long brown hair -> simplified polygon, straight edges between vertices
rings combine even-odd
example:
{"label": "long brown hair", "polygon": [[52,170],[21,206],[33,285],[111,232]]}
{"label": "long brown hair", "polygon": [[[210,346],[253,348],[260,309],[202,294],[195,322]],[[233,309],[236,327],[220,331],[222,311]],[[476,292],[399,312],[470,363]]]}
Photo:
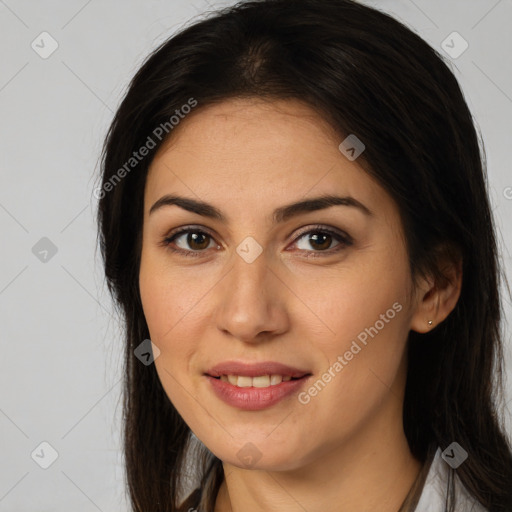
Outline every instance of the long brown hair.
{"label": "long brown hair", "polygon": [[[133,78],[108,131],[102,154],[98,214],[99,240],[108,286],[125,324],[124,437],[127,484],[134,512],[178,511],[191,432],[163,390],[153,365],[143,365],[134,355],[135,348],[149,336],[138,288],[145,179],[151,160],[166,137],[173,137],[169,118],[193,97],[196,111],[206,105],[236,97],[295,98],[306,102],[328,120],[342,137],[354,133],[367,147],[358,160],[393,198],[400,209],[413,279],[428,272],[443,280],[442,258],[463,257],[463,285],[458,303],[446,320],[425,335],[410,331],[408,343],[408,372],[403,417],[405,431],[412,454],[423,461],[432,442],[443,449],[456,440],[470,455],[455,471],[469,493],[490,511],[512,511],[512,453],[499,413],[502,367],[500,280],[504,277],[499,265],[494,224],[489,204],[485,171],[485,153],[457,80],[442,56],[411,30],[387,14],[349,0],[264,0],[243,2],[214,13],[175,34],[152,52]],[[197,456],[199,481],[209,482],[208,504],[211,510],[222,478],[221,461],[207,451]],[[133,164],[133,152],[148,144],[149,136],[154,144],[148,156]]]}

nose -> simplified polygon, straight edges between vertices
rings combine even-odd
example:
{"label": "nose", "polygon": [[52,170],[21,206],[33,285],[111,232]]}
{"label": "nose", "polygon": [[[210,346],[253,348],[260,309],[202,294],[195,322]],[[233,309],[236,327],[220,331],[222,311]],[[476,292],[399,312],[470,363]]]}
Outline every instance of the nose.
{"label": "nose", "polygon": [[246,343],[259,343],[273,338],[289,329],[289,317],[286,305],[287,296],[290,292],[275,271],[269,267],[264,251],[257,259],[249,263],[235,253],[233,265],[215,289],[215,299],[216,309],[214,317],[217,327],[223,333]]}

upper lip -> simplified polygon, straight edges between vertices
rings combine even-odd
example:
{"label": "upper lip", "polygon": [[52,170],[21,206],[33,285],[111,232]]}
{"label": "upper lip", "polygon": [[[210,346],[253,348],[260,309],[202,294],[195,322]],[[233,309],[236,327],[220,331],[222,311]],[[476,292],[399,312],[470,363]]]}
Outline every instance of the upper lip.
{"label": "upper lip", "polygon": [[218,364],[208,370],[206,374],[216,378],[222,375],[232,375],[253,377],[265,375],[274,375],[289,376],[293,378],[299,378],[310,374],[310,372],[289,366],[281,363],[269,361],[254,363],[238,361],[227,361]]}

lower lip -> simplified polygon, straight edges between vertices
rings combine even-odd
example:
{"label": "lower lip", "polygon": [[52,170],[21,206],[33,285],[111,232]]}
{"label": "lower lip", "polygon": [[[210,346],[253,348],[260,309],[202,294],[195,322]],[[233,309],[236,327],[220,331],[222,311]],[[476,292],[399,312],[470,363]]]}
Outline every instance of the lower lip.
{"label": "lower lip", "polygon": [[227,404],[240,409],[249,410],[261,410],[273,406],[283,399],[298,391],[308,379],[308,375],[299,379],[282,382],[265,388],[249,387],[238,387],[216,378],[206,375],[207,378],[217,396]]}

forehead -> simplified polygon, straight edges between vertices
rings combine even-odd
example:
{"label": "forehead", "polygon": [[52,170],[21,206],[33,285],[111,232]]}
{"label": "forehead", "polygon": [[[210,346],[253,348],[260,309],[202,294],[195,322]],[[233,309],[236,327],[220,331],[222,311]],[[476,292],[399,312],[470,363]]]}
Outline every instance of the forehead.
{"label": "forehead", "polygon": [[[168,152],[177,153],[188,152],[190,157],[198,156],[211,158],[218,162],[227,162],[237,158],[244,158],[247,164],[258,158],[260,162],[265,162],[270,154],[274,158],[280,155],[288,160],[293,154],[295,159],[318,160],[320,151],[327,155],[327,149],[337,149],[340,137],[324,119],[307,105],[297,100],[264,101],[260,99],[249,98],[245,99],[232,99],[216,104],[203,107],[199,106],[181,121],[171,132],[170,136],[157,153],[151,167],[157,166],[160,159],[165,158]],[[244,165],[241,172],[248,166]]]}
{"label": "forehead", "polygon": [[173,129],[171,136],[159,149],[150,167],[145,192],[146,212],[162,194],[175,192],[217,203],[221,208],[238,203],[246,208],[253,207],[257,209],[264,203],[273,202],[276,207],[293,199],[337,193],[356,196],[363,202],[373,204],[387,200],[385,192],[362,168],[356,161],[349,161],[338,149],[343,137],[335,132],[331,125],[309,106],[297,100],[265,101],[251,98],[230,100],[203,108],[199,106]]}

